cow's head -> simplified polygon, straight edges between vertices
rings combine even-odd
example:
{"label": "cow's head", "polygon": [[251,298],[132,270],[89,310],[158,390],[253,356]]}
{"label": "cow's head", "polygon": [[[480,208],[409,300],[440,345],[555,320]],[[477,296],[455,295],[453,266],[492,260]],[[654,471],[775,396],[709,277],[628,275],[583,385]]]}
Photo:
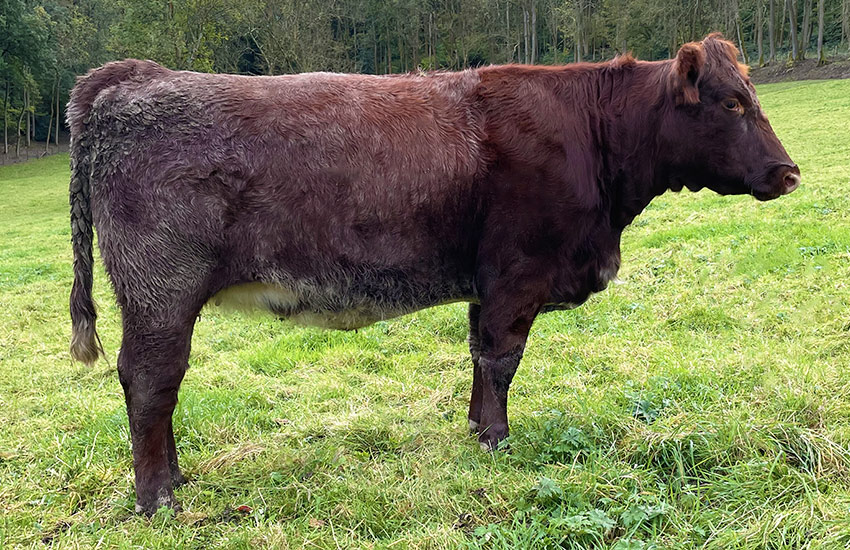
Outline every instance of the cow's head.
{"label": "cow's head", "polygon": [[679,190],[684,186],[694,191],[706,187],[722,194],[751,194],[760,200],[770,200],[793,191],[800,184],[800,172],[777,138],[761,108],[754,89],[747,75],[747,68],[737,62],[737,48],[718,34],[711,34],[701,42],[685,44],[679,51],[667,76],[668,108],[661,130],[661,148],[670,169],[670,188]]}

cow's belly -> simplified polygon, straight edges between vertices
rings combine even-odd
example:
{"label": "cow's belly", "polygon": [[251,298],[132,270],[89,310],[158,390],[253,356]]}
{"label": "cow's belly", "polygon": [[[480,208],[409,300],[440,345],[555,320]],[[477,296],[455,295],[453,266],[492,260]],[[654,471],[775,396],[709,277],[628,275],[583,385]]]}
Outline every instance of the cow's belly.
{"label": "cow's belly", "polygon": [[418,296],[412,295],[393,296],[392,300],[355,293],[323,292],[314,287],[297,288],[297,285],[288,286],[272,283],[254,282],[232,286],[221,291],[210,299],[209,304],[226,309],[248,312],[265,311],[298,324],[338,330],[351,330],[367,326],[378,321],[395,318],[428,307],[470,299],[457,289],[452,293],[448,288]]}

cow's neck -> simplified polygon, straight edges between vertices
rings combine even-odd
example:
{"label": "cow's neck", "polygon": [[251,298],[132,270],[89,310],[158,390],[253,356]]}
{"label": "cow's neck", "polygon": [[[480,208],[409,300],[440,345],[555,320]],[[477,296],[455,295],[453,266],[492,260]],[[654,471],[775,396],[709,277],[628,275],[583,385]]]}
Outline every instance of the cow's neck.
{"label": "cow's neck", "polygon": [[609,75],[618,80],[615,95],[607,94],[603,86],[598,87],[600,110],[592,115],[601,117],[596,126],[601,134],[598,141],[603,144],[602,175],[613,228],[620,231],[645,209],[652,199],[666,191],[668,186],[666,170],[659,161],[661,157],[658,141],[666,90],[656,83],[663,81],[660,77],[668,69],[664,63],[641,63],[635,66],[608,70]]}

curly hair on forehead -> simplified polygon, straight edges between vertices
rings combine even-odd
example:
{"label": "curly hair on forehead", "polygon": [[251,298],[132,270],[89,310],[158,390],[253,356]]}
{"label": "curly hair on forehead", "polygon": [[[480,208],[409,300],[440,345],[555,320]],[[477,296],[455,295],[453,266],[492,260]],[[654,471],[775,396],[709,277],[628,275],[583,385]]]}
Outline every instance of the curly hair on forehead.
{"label": "curly hair on forehead", "polygon": [[[714,76],[723,80],[729,80],[730,74],[733,80],[740,83],[744,88],[751,87],[748,79],[749,67],[738,62],[739,51],[733,43],[725,39],[720,32],[709,34],[703,41],[695,42],[689,42],[682,45],[673,61],[671,77],[668,82],[676,98],[676,104],[696,104],[700,102],[699,87],[704,78]],[[757,101],[753,98],[753,104]]]}
{"label": "curly hair on forehead", "polygon": [[715,32],[708,35],[701,43],[706,52],[708,59],[716,60],[721,62],[727,60],[735,66],[743,77],[748,77],[749,73],[749,66],[738,62],[739,51],[734,43],[724,38],[721,32]]}

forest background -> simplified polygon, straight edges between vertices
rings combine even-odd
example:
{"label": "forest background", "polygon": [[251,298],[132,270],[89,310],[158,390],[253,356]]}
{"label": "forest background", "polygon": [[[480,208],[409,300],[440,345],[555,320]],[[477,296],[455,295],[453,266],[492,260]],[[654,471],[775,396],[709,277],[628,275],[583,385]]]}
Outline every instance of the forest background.
{"label": "forest background", "polygon": [[850,0],[285,0],[0,0],[0,91],[3,97],[3,155],[19,157],[22,146],[29,153],[32,141],[43,141],[46,153],[51,142],[58,147],[64,127],[64,107],[76,76],[107,61],[130,57],[152,59],[173,69],[250,74],[277,74],[323,70],[383,74],[416,70],[451,69],[511,62],[547,64],[603,60],[627,51],[647,60],[668,58],[685,42],[703,37],[707,32],[720,31],[742,46],[742,62],[754,65],[791,65],[809,56],[824,64],[834,57],[845,57],[850,49]]}

